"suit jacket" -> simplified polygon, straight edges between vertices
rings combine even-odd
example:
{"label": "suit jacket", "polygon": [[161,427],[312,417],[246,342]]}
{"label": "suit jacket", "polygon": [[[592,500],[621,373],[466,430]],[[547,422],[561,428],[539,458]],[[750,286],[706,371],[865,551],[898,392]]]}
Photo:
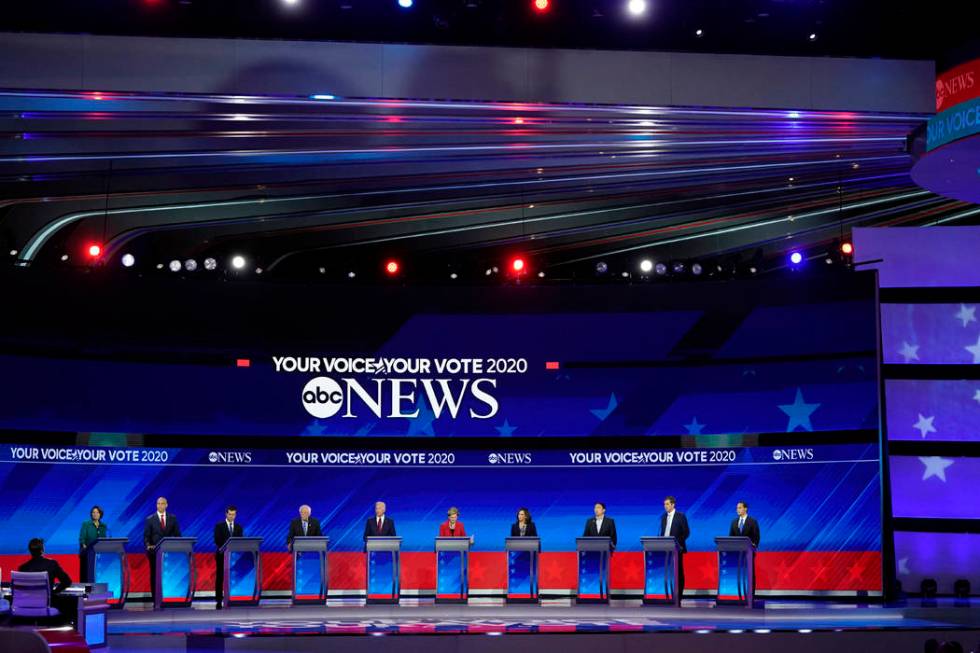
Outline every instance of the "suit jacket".
{"label": "suit jacket", "polygon": [[97,539],[106,537],[108,532],[107,526],[104,522],[100,522],[97,528],[92,520],[87,520],[82,523],[79,536],[80,550],[90,545]]}
{"label": "suit jacket", "polygon": [[681,554],[687,552],[686,541],[690,535],[690,531],[687,519],[684,513],[675,510],[673,518],[671,522],[671,533],[664,533],[666,527],[667,519],[667,512],[663,513],[660,520],[660,527],[659,534],[662,536],[672,536],[677,540]]}
{"label": "suit jacket", "polygon": [[52,593],[56,594],[71,586],[72,580],[56,560],[43,557],[32,557],[29,561],[22,564],[17,570],[21,572],[47,572],[51,586]]}
{"label": "suit jacket", "polygon": [[[535,524],[534,522],[528,522],[525,531],[525,537],[536,537],[538,536]],[[511,527],[510,536],[513,537],[520,537],[520,529],[519,525],[516,521]]]}
{"label": "suit jacket", "polygon": [[311,516],[308,520],[307,532],[304,535],[302,524],[302,519],[299,517],[293,519],[290,523],[289,530],[287,536],[287,546],[290,545],[294,537],[311,536],[322,536],[320,522],[315,518]]}
{"label": "suit jacket", "polygon": [[733,537],[740,536],[748,537],[757,548],[759,546],[760,538],[760,530],[757,520],[750,516],[746,516],[743,531],[739,532],[738,526],[739,518],[737,517],[733,520],[730,527],[729,536]]}
{"label": "suit jacket", "polygon": [[181,537],[181,533],[178,520],[172,513],[166,513],[166,529],[162,529],[158,515],[159,514],[155,512],[145,520],[144,531],[144,544],[147,548],[151,545],[155,546],[159,541],[165,537]]}
{"label": "suit jacket", "polygon": [[239,522],[235,521],[233,535],[229,533],[229,529],[225,520],[222,520],[215,525],[214,530],[214,541],[217,549],[219,549],[218,553],[220,556],[220,548],[227,542],[230,537],[243,537],[243,528]]}
{"label": "suit jacket", "polygon": [[385,514],[382,524],[382,527],[379,533],[377,526],[377,518],[373,516],[367,519],[364,532],[364,538],[372,536],[396,536],[395,522]]}
{"label": "suit jacket", "polygon": [[599,536],[610,537],[612,548],[615,549],[617,543],[617,539],[615,523],[613,519],[608,517],[604,517],[601,530],[597,530],[596,520],[594,517],[587,520],[583,534],[584,537]]}
{"label": "suit jacket", "polygon": [[461,521],[457,520],[455,530],[450,530],[448,519],[440,525],[439,532],[439,537],[460,537],[466,535],[465,528]]}

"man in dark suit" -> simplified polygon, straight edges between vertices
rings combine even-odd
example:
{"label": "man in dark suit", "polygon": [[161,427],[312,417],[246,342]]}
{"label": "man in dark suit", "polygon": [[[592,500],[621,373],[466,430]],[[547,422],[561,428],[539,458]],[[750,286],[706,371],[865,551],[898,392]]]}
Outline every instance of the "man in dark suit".
{"label": "man in dark suit", "polygon": [[311,516],[311,507],[304,504],[299,509],[299,517],[291,520],[287,536],[287,549],[291,551],[292,541],[294,537],[310,536],[322,536],[320,522]]}
{"label": "man in dark suit", "polygon": [[51,606],[56,608],[65,620],[73,624],[77,623],[77,602],[74,597],[62,595],[63,591],[72,585],[72,580],[56,560],[44,558],[44,541],[38,538],[32,538],[27,545],[32,559],[19,566],[18,571],[23,572],[47,572],[51,589]]}
{"label": "man in dark suit", "polygon": [[606,510],[605,504],[601,502],[597,502],[594,506],[594,518],[587,519],[583,534],[584,537],[594,537],[601,536],[610,538],[611,549],[614,550],[617,543],[617,537],[615,523],[613,519],[605,516]]}
{"label": "man in dark suit", "polygon": [[159,497],[156,502],[156,512],[145,520],[143,537],[150,569],[150,581],[151,595],[155,596],[156,590],[156,546],[161,539],[168,537],[182,537],[177,517],[167,512],[168,504],[166,497]]}
{"label": "man in dark suit", "polygon": [[214,540],[216,548],[215,558],[216,570],[215,590],[216,608],[222,610],[224,572],[223,563],[224,559],[223,554],[220,550],[231,537],[243,537],[243,527],[236,521],[237,507],[233,505],[228,505],[225,511],[225,519],[214,526]]}
{"label": "man in dark suit", "polygon": [[364,538],[376,536],[396,536],[395,524],[393,520],[387,517],[386,512],[386,504],[379,500],[375,505],[375,513],[374,517],[369,517],[366,522],[364,532]]}
{"label": "man in dark suit", "polygon": [[748,537],[756,548],[759,546],[760,538],[760,531],[758,523],[754,518],[748,515],[748,507],[746,501],[739,501],[737,504],[737,517],[731,522],[729,536],[734,537],[741,536]]}
{"label": "man in dark suit", "polygon": [[677,541],[680,553],[677,560],[678,570],[678,596],[683,597],[683,593],[685,581],[683,562],[683,556],[687,551],[686,542],[690,534],[688,522],[684,514],[676,510],[676,497],[667,495],[663,503],[665,512],[661,515],[660,524],[660,536],[667,537],[674,537]]}

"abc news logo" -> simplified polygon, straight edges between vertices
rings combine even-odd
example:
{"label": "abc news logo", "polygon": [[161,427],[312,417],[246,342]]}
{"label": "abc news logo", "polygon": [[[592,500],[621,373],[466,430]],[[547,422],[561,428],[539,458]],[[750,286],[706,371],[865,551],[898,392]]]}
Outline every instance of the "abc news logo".
{"label": "abc news logo", "polygon": [[208,456],[209,462],[213,464],[249,464],[253,461],[251,452],[232,451],[211,451]]}
{"label": "abc news logo", "polygon": [[506,453],[490,453],[488,456],[488,462],[495,465],[499,464],[512,465],[531,464],[532,458],[531,453],[527,452],[517,453],[519,452],[508,452]]}
{"label": "abc news logo", "polygon": [[814,452],[812,448],[802,448],[798,449],[777,449],[772,452],[773,460],[778,462],[789,461],[808,461],[814,459]]}

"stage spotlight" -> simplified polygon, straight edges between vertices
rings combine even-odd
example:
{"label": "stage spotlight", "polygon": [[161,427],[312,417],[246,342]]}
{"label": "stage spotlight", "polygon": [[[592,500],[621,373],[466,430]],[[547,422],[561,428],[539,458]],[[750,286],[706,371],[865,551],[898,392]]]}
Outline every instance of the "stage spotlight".
{"label": "stage spotlight", "polygon": [[291,7],[297,6],[300,4],[300,0],[281,0],[281,3],[286,6]]}
{"label": "stage spotlight", "polygon": [[789,261],[791,265],[796,266],[800,265],[803,261],[803,255],[798,251],[793,251],[789,256]]}
{"label": "stage spotlight", "polygon": [[683,274],[685,270],[685,264],[680,261],[676,261],[672,263],[672,270],[674,274]]}
{"label": "stage spotlight", "polygon": [[549,0],[533,0],[533,5],[536,10],[540,12],[543,12],[548,10],[550,6]]}
{"label": "stage spotlight", "polygon": [[399,271],[400,267],[398,261],[392,259],[386,262],[385,266],[385,270],[388,275],[392,276],[396,275]]}
{"label": "stage spotlight", "polygon": [[212,258],[213,257],[209,257],[204,260],[204,266],[206,270],[211,271],[215,270],[217,266],[216,259]]}
{"label": "stage spotlight", "polygon": [[653,262],[649,259],[644,259],[640,261],[639,267],[640,271],[647,274],[653,270],[654,266]]}
{"label": "stage spotlight", "polygon": [[411,8],[413,5],[413,0],[398,0],[398,5],[403,8]]}
{"label": "stage spotlight", "polygon": [[523,258],[517,257],[512,260],[511,265],[512,270],[517,274],[520,274],[524,272],[526,263]]}
{"label": "stage spotlight", "polygon": [[356,277],[356,273],[353,271],[349,271],[347,275],[347,276],[349,279],[353,279]]}
{"label": "stage spotlight", "polygon": [[817,34],[815,33],[810,33],[808,39],[809,37],[809,41],[815,41],[817,38]]}
{"label": "stage spotlight", "polygon": [[596,264],[596,273],[600,275],[606,274],[608,271],[608,266],[605,261],[601,261]]}
{"label": "stage spotlight", "polygon": [[231,260],[231,264],[234,269],[239,270],[243,269],[246,265],[246,261],[244,257],[240,255],[235,255]]}
{"label": "stage spotlight", "polygon": [[656,264],[654,268],[655,273],[659,276],[665,276],[668,271],[667,265],[661,262]]}
{"label": "stage spotlight", "polygon": [[543,278],[546,276],[544,271],[539,271],[538,276],[539,278]]}
{"label": "stage spotlight", "polygon": [[182,266],[181,262],[178,260],[171,260],[169,264],[169,269],[173,272],[178,272],[181,270]]}
{"label": "stage spotlight", "polygon": [[452,272],[450,275],[450,279],[455,280],[458,278],[458,274],[456,272]]}
{"label": "stage spotlight", "polygon": [[703,30],[699,28],[695,31],[695,35],[700,38],[701,37],[703,36]]}
{"label": "stage spotlight", "polygon": [[195,259],[188,259],[184,262],[184,266],[187,271],[192,272],[197,271],[198,265]]}
{"label": "stage spotlight", "polygon": [[853,254],[854,249],[852,243],[848,242],[844,242],[841,246],[841,252],[845,255],[849,256]]}
{"label": "stage spotlight", "polygon": [[89,257],[94,258],[98,258],[102,252],[102,248],[100,244],[93,243],[88,246],[86,250]]}
{"label": "stage spotlight", "polygon": [[492,273],[492,269],[490,269],[488,268],[485,272],[485,276],[490,276]]}
{"label": "stage spotlight", "polygon": [[954,597],[962,599],[969,598],[971,587],[969,580],[965,579],[956,579],[953,586],[954,590]]}
{"label": "stage spotlight", "polygon": [[921,593],[923,598],[935,598],[938,590],[938,585],[936,580],[932,578],[926,578],[921,581],[920,587]]}
{"label": "stage spotlight", "polygon": [[627,9],[628,13],[634,16],[639,16],[645,13],[647,9],[647,0],[628,0],[627,5]]}
{"label": "stage spotlight", "polygon": [[129,253],[125,253],[121,258],[121,262],[123,266],[128,268],[133,266],[135,263],[135,257]]}
{"label": "stage spotlight", "polygon": [[700,276],[703,272],[703,268],[701,264],[697,262],[692,264],[691,269],[692,274],[696,276]]}

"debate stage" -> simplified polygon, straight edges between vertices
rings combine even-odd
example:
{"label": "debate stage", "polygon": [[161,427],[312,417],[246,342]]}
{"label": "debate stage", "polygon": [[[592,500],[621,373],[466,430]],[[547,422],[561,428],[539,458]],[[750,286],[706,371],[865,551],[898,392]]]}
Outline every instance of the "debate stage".
{"label": "debate stage", "polygon": [[640,606],[636,602],[616,601],[609,605],[441,605],[341,605],[296,607],[274,600],[253,608],[234,608],[218,612],[209,607],[158,611],[130,608],[110,614],[109,641],[111,651],[302,651],[378,649],[374,637],[384,637],[385,650],[438,652],[464,650],[527,650],[546,641],[551,650],[596,652],[656,650],[682,646],[684,651],[760,651],[792,646],[796,653],[828,651],[922,651],[926,639],[957,640],[970,652],[980,641],[980,601],[941,599],[937,601],[911,601],[886,605],[833,602],[771,601],[757,603],[756,609],[715,606],[712,600],[686,600],[683,608]]}

